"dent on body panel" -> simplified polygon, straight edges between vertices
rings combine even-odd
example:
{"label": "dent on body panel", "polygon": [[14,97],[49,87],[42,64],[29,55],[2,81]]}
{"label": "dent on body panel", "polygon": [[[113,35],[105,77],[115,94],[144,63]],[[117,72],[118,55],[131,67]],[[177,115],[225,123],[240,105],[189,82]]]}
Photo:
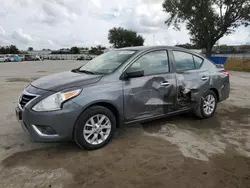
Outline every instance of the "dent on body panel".
{"label": "dent on body panel", "polygon": [[207,60],[205,60],[206,64],[204,64],[204,69],[206,69],[210,70],[210,88],[214,88],[218,91],[219,95],[219,99],[217,100],[223,100],[229,97],[230,87],[229,81],[229,77],[224,74],[225,73],[220,72],[220,70],[224,70],[224,67],[216,67],[219,65],[215,65]]}
{"label": "dent on body panel", "polygon": [[[166,81],[166,77],[156,76],[152,76],[151,78],[147,79],[142,78],[142,79],[133,80],[133,82],[140,82],[140,87],[132,87],[128,91],[124,93],[126,100],[127,104],[125,105],[134,107],[130,109],[127,109],[126,114],[131,118],[141,118],[155,115],[165,113],[168,111],[169,106],[170,106],[174,105],[172,101],[168,100],[170,95],[172,94],[173,96],[173,85],[170,85],[166,90],[166,87],[161,86],[161,83]],[[128,80],[126,84],[130,84]],[[135,85],[138,83],[134,83]]]}
{"label": "dent on body panel", "polygon": [[202,76],[208,76],[209,78],[209,73],[206,71],[194,72],[190,71],[190,72],[181,73],[177,73],[176,75],[177,83],[177,91],[178,95],[177,100],[179,105],[182,106],[196,107],[197,103],[198,105],[204,93],[210,86],[210,80],[209,79],[204,81],[204,80],[201,79]]}
{"label": "dent on body panel", "polygon": [[219,94],[219,98],[218,100],[220,101],[225,99],[229,97],[230,84],[229,83],[229,77],[228,77],[223,73],[221,73],[217,71],[216,71],[212,73],[211,72],[211,77],[210,82],[211,88],[213,88],[217,89],[217,90]]}

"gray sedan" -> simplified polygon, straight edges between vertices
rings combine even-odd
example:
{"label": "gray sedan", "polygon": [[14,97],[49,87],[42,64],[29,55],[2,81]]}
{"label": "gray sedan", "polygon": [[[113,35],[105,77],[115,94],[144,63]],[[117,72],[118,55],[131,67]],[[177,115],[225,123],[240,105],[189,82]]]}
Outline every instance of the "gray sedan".
{"label": "gray sedan", "polygon": [[186,112],[192,112],[200,118],[209,118],[214,114],[218,103],[228,98],[230,89],[229,78],[229,73],[221,67],[217,66],[203,56],[182,48],[162,46],[156,47],[133,47],[113,50],[97,57],[80,67],[69,71],[43,77],[33,82],[21,93],[16,111],[16,114],[23,128],[31,138],[37,141],[48,142],[64,140],[73,140],[81,147],[89,149],[97,149],[106,145],[112,138],[116,129],[128,124],[156,119]]}

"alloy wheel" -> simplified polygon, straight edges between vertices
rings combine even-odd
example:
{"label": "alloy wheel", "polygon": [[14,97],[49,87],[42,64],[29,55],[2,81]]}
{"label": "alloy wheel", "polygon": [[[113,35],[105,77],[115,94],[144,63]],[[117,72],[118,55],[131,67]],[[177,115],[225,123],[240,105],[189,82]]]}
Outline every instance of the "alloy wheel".
{"label": "alloy wheel", "polygon": [[215,108],[216,100],[214,96],[210,94],[209,95],[208,94],[204,100],[203,106],[203,110],[206,115],[208,115],[212,114]]}
{"label": "alloy wheel", "polygon": [[102,144],[109,136],[111,131],[111,122],[109,118],[106,115],[102,114],[98,114],[89,118],[86,122],[83,130],[83,134],[84,138],[89,144],[94,145]]}

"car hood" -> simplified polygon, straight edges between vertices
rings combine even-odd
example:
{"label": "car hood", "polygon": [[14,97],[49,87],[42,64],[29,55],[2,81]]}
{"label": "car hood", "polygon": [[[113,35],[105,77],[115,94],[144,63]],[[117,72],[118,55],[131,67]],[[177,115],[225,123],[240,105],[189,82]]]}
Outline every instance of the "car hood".
{"label": "car hood", "polygon": [[43,77],[32,82],[31,85],[40,89],[41,89],[58,92],[59,91],[73,87],[80,87],[84,85],[95,83],[99,81],[101,79],[102,75],[93,75],[82,73],[77,73],[69,71],[65,72],[59,73]]}

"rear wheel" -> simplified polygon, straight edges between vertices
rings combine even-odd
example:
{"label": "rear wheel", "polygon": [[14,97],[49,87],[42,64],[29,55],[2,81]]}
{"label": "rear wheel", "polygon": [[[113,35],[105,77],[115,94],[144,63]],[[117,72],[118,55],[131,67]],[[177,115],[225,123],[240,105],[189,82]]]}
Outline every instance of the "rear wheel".
{"label": "rear wheel", "polygon": [[109,143],[109,142],[112,138],[114,134],[116,126],[116,119],[113,113],[108,109],[104,107],[100,106],[92,106],[83,113],[80,117],[76,125],[75,131],[74,134],[76,143],[81,147],[92,150],[101,148],[102,147]]}
{"label": "rear wheel", "polygon": [[202,98],[200,103],[198,107],[195,112],[195,114],[199,117],[204,118],[208,118],[212,116],[215,112],[217,107],[217,98],[215,93],[211,90],[210,90],[206,92]]}

